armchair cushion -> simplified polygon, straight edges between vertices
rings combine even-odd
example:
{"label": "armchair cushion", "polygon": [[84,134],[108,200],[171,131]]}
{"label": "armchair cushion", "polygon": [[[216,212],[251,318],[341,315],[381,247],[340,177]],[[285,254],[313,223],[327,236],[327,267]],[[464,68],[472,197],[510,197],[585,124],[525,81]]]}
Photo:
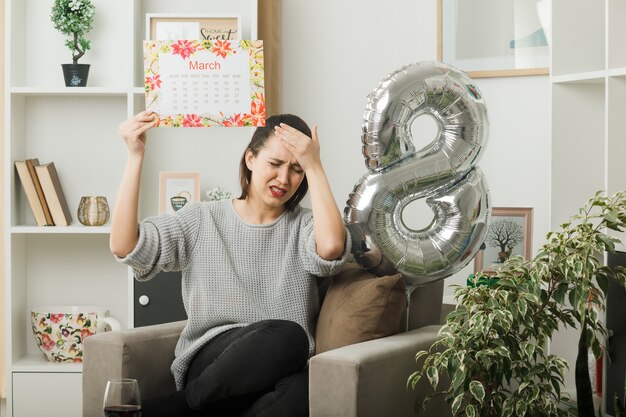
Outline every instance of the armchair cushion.
{"label": "armchair cushion", "polygon": [[316,329],[316,354],[352,344],[383,337],[398,333],[406,302],[404,278],[399,274],[377,277],[363,267],[355,263],[348,263],[340,273],[333,277],[322,304]]}

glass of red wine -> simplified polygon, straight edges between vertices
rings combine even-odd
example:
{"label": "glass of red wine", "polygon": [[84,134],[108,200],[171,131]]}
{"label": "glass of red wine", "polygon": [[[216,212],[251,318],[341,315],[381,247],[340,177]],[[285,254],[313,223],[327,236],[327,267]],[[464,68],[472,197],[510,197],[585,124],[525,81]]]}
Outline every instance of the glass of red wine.
{"label": "glass of red wine", "polygon": [[133,379],[114,379],[107,382],[104,398],[104,417],[141,417],[141,399],[137,380]]}

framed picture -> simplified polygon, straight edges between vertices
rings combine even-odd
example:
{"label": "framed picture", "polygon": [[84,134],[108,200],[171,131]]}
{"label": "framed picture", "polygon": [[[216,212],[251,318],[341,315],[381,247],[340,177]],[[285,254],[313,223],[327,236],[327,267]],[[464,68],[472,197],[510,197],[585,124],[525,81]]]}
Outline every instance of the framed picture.
{"label": "framed picture", "polygon": [[438,0],[438,60],[467,72],[471,78],[534,75],[542,75],[549,74],[549,36],[550,30],[549,25],[550,17],[549,0]]}
{"label": "framed picture", "polygon": [[222,41],[231,40],[240,40],[241,32],[241,16],[237,14],[183,14],[185,15],[176,14],[148,13],[146,16],[146,40],[176,40],[180,39],[193,40],[218,40]]}
{"label": "framed picture", "polygon": [[200,201],[200,172],[160,172],[159,177],[159,213],[166,213],[173,214],[180,209],[186,204],[190,202],[196,202]]}
{"label": "framed picture", "polygon": [[532,208],[494,207],[492,210],[492,216],[491,221],[483,247],[477,254],[474,261],[474,272],[487,271],[491,270],[493,267],[503,263],[512,256],[519,255],[529,260],[531,256],[532,230]]}

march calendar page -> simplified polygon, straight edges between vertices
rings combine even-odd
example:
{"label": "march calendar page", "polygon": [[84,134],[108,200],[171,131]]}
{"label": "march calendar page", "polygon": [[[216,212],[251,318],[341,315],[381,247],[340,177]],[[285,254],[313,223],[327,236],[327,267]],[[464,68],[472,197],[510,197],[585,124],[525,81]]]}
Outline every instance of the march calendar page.
{"label": "march calendar page", "polygon": [[263,43],[259,40],[150,40],[144,42],[144,60],[146,103],[146,110],[156,113],[159,119],[157,127],[214,127],[265,126],[264,64],[263,57]]}

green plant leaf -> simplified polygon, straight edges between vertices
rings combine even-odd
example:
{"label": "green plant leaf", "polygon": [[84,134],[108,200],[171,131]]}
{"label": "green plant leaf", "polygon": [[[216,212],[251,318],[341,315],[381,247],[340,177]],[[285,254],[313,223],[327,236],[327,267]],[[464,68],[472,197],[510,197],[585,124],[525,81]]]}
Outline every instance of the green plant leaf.
{"label": "green plant leaf", "polygon": [[596,280],[600,289],[601,289],[602,293],[606,296],[608,289],[609,281],[607,276],[603,273],[599,273],[597,274],[596,275]]}
{"label": "green plant leaf", "polygon": [[428,352],[426,351],[420,351],[416,354],[415,359],[416,363],[422,356],[428,355]]}
{"label": "green plant leaf", "polygon": [[407,382],[407,390],[409,386],[409,384],[412,389],[415,389],[416,384],[418,383],[422,376],[422,373],[420,372],[416,372],[412,373]]}
{"label": "green plant leaf", "polygon": [[525,299],[519,299],[517,305],[518,303],[518,308],[520,313],[522,316],[526,315],[527,309],[527,303]]}
{"label": "green plant leaf", "polygon": [[485,390],[483,385],[480,381],[474,380],[470,382],[469,387],[470,392],[474,397],[481,405],[483,404],[483,400],[485,396]]}
{"label": "green plant leaf", "polygon": [[596,238],[597,242],[605,246],[606,249],[610,252],[614,252],[615,250],[615,246],[614,239],[613,239],[607,235],[602,233],[597,233]]}
{"label": "green plant leaf", "polygon": [[514,282],[510,279],[501,279],[497,281],[497,287],[502,287],[514,289],[517,289],[517,286],[515,282]]}
{"label": "green plant leaf", "polygon": [[506,358],[510,358],[510,353],[508,349],[506,347],[502,346],[498,346],[494,349],[494,353],[495,353],[500,356]]}
{"label": "green plant leaf", "polygon": [[528,408],[528,404],[525,400],[521,399],[516,403],[515,408],[515,413],[517,417],[521,417],[525,415]]}
{"label": "green plant leaf", "polygon": [[538,387],[537,386],[533,386],[532,388],[531,386],[531,393],[532,393],[529,399],[530,402],[532,403],[537,400],[538,396],[539,398],[540,391]]}
{"label": "green plant leaf", "polygon": [[527,381],[526,382],[522,382],[519,386],[517,391],[520,393],[531,383]]}
{"label": "green plant leaf", "polygon": [[458,368],[454,374],[452,381],[452,386],[453,390],[457,389],[458,387],[462,386],[465,380],[465,373],[463,369],[462,368]]}
{"label": "green plant leaf", "polygon": [[426,373],[430,383],[432,387],[436,390],[439,380],[439,376],[437,368],[433,366],[429,366],[427,369]]}
{"label": "green plant leaf", "polygon": [[459,365],[464,363],[466,351],[465,350],[461,350],[457,352],[457,357]]}
{"label": "green plant leaf", "polygon": [[503,404],[502,411],[502,417],[509,417],[513,414],[514,410],[515,401],[514,398],[510,397],[505,400]]}
{"label": "green plant leaf", "polygon": [[476,415],[476,410],[474,406],[470,404],[466,407],[465,412],[467,417],[475,417]]}
{"label": "green plant leaf", "polygon": [[568,288],[568,283],[564,282],[563,282],[557,285],[557,287],[553,294],[553,296],[556,302],[563,305],[565,294]]}
{"label": "green plant leaf", "polygon": [[418,399],[415,403],[415,405],[414,410],[419,417],[423,412],[425,407],[424,401],[425,402],[426,397],[422,397],[424,398]]}
{"label": "green plant leaf", "polygon": [[461,406],[463,401],[464,395],[465,394],[461,394],[457,395],[452,403],[451,408],[452,414],[456,414]]}
{"label": "green plant leaf", "polygon": [[516,303],[511,303],[508,308],[510,312],[514,319],[515,319],[518,317],[519,313]]}
{"label": "green plant leaf", "polygon": [[425,409],[428,405],[432,399],[434,397],[431,395],[426,395],[428,396],[424,397],[422,405],[423,409]]}
{"label": "green plant leaf", "polygon": [[569,291],[568,298],[571,306],[576,309],[578,305],[579,298],[578,291],[575,289],[573,289]]}
{"label": "green plant leaf", "polygon": [[596,359],[599,358],[602,352],[602,349],[600,343],[597,338],[594,337],[591,344],[592,351]]}
{"label": "green plant leaf", "polygon": [[576,324],[574,320],[570,314],[566,314],[561,317],[561,320],[566,323],[572,327],[576,327]]}
{"label": "green plant leaf", "polygon": [[607,222],[606,225],[609,229],[617,231],[622,231],[622,229],[619,224],[611,222]]}
{"label": "green plant leaf", "polygon": [[504,399],[503,398],[504,394],[501,392],[497,392],[491,395],[491,405],[498,416],[502,414],[502,407]]}
{"label": "green plant leaf", "polygon": [[619,223],[619,219],[618,214],[616,211],[610,211],[604,215],[604,219],[608,222],[613,223]]}

